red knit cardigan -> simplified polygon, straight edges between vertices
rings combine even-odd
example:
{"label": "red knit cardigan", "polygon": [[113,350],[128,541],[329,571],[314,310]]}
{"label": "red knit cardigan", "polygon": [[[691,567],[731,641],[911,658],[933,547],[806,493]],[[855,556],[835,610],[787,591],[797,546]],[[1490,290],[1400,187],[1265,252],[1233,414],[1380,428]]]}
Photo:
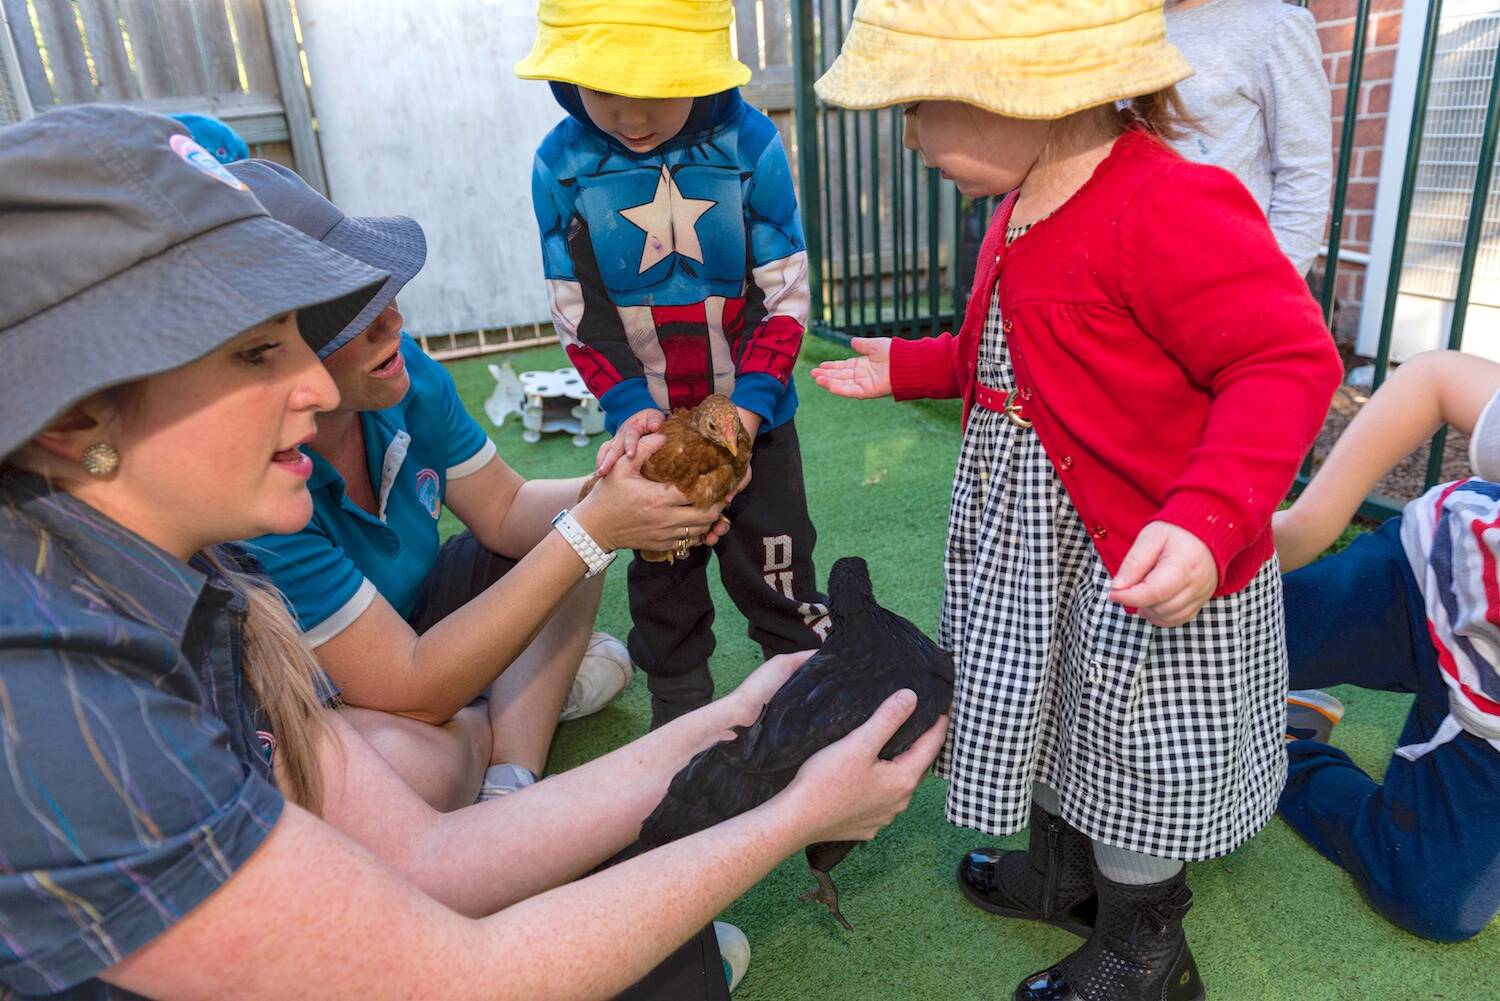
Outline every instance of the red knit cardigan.
{"label": "red knit cardigan", "polygon": [[1269,521],[1321,426],[1343,370],[1306,284],[1279,249],[1261,211],[1243,186],[1225,170],[1185,161],[1149,133],[1133,129],[1121,137],[1084,187],[1007,249],[1003,236],[1016,200],[1014,193],[1001,205],[985,239],[967,311],[959,334],[892,342],[891,381],[896,399],[963,397],[966,417],[975,402],[978,346],[996,283],[1021,405],[1108,568],[1114,574],[1141,529],[1154,519],[1181,526],[1202,540],[1213,553],[1220,579],[1216,597],[1244,587],[1274,552]]}

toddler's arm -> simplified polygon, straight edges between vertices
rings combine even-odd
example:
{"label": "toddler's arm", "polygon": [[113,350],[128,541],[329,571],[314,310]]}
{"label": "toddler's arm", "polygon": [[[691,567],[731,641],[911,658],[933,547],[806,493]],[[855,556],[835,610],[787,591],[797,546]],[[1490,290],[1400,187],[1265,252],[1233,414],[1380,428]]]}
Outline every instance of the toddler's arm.
{"label": "toddler's arm", "polygon": [[1189,530],[1212,554],[1219,581],[1230,562],[1262,536],[1324,420],[1343,369],[1314,300],[1275,242],[1256,203],[1234,177],[1219,169],[1179,161],[1145,184],[1133,199],[1119,227],[1123,298],[1146,333],[1211,396],[1201,435],[1154,519]]}
{"label": "toddler's arm", "polygon": [[1293,570],[1310,562],[1338,537],[1378,481],[1404,458],[1446,424],[1466,433],[1472,433],[1485,407],[1500,389],[1500,365],[1475,356],[1451,351],[1434,351],[1417,355],[1396,369],[1349,425],[1305,491],[1290,508],[1275,515],[1273,523],[1282,570]]}
{"label": "toddler's arm", "polygon": [[542,254],[551,314],[560,342],[591,393],[615,426],[644,410],[659,411],[647,385],[643,366],[631,347],[625,325],[602,280],[586,221],[577,215],[572,201],[540,153],[533,163],[533,205],[541,235]]}
{"label": "toddler's arm", "polygon": [[1267,217],[1280,247],[1294,265],[1299,275],[1305,275],[1316,259],[1327,219],[1332,174],[1330,89],[1322,65],[1322,54],[1312,16],[1305,10],[1289,9],[1280,13],[1263,70],[1260,87],[1273,182]]}
{"label": "toddler's arm", "polygon": [[731,397],[752,440],[762,421],[771,419],[792,375],[809,317],[810,303],[807,255],[790,167],[779,136],[770,122],[755,118],[746,125],[748,134],[757,138],[761,129],[770,134],[745,185],[745,221],[750,263],[746,279],[744,341],[736,364],[735,385]]}

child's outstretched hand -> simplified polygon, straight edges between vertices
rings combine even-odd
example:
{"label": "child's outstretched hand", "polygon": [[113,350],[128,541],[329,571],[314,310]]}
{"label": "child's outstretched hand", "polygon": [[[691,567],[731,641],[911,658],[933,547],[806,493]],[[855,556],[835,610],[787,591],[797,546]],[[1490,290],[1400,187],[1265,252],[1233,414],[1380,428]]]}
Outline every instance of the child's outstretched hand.
{"label": "child's outstretched hand", "polygon": [[1152,521],[1144,527],[1125,557],[1114,579],[1110,599],[1120,604],[1137,608],[1142,616],[1154,625],[1169,628],[1191,621],[1218,587],[1218,574],[1214,557],[1206,545],[1188,530],[1163,521]]}
{"label": "child's outstretched hand", "polygon": [[811,375],[815,383],[835,395],[858,399],[871,399],[890,395],[892,391],[890,379],[890,338],[856,338],[851,338],[850,345],[859,357],[822,363],[813,369]]}
{"label": "child's outstretched hand", "polygon": [[648,408],[637,412],[621,424],[614,437],[602,445],[596,460],[596,474],[601,478],[607,475],[621,455],[634,459],[639,439],[660,430],[666,416],[659,410]]}

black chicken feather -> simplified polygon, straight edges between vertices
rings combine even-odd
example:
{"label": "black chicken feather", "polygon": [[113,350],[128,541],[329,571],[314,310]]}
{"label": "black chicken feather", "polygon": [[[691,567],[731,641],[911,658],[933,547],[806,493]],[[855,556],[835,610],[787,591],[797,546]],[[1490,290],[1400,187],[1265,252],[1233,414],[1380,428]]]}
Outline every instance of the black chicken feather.
{"label": "black chicken feather", "polygon": [[[807,758],[858,728],[895,691],[908,687],[919,696],[916,709],[881,750],[880,757],[889,760],[904,752],[950,708],[954,680],[952,659],[908,620],[880,606],[875,600],[864,559],[853,557],[839,560],[832,569],[829,584],[832,631],[822,647],[780,688],[750,727],[736,727],[735,737],[701,751],[674,777],[663,800],[643,823],[640,838],[614,862],[697,832],[764,803],[788,785]],[[850,927],[838,909],[837,894],[828,872],[854,847],[853,841],[809,845],[805,855],[820,886],[803,898],[823,902],[844,927]]]}

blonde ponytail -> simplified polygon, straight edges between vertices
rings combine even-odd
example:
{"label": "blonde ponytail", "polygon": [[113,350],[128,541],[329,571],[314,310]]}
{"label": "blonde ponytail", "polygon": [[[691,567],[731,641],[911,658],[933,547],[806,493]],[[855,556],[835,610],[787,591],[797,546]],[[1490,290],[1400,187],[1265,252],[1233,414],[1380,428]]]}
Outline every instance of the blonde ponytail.
{"label": "blonde ponytail", "polygon": [[274,767],[278,784],[295,803],[317,814],[322,804],[322,783],[318,760],[319,744],[325,730],[327,708],[319,696],[314,680],[322,670],[310,648],[306,645],[280,593],[265,578],[237,569],[237,561],[220,549],[205,551],[204,556],[246,600],[243,669],[275,738]]}

